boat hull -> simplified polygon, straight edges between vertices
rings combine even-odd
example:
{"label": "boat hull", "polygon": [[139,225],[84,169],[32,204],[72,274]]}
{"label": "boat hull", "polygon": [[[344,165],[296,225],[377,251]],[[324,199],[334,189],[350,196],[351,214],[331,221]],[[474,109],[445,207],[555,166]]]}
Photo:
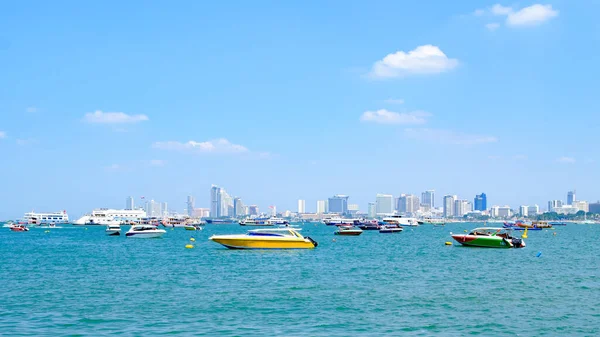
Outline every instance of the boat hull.
{"label": "boat hull", "polygon": [[[502,237],[498,236],[486,236],[464,235],[452,235],[452,238],[456,241],[465,246],[479,247],[488,248],[516,248],[511,239],[506,239]],[[525,242],[521,241],[521,247],[525,246]]]}
{"label": "boat hull", "polygon": [[120,236],[120,230],[106,230],[106,235],[111,236]]}
{"label": "boat hull", "polygon": [[337,231],[334,233],[335,235],[348,236],[357,236],[361,235],[363,231],[361,230],[344,230],[342,231]]}
{"label": "boat hull", "polygon": [[158,232],[153,232],[149,233],[147,232],[143,233],[129,232],[126,233],[126,237],[131,238],[158,238],[163,236],[166,232],[160,232],[156,231]]}
{"label": "boat hull", "polygon": [[310,249],[315,248],[315,244],[311,240],[303,239],[295,239],[291,238],[281,239],[259,238],[261,239],[253,238],[245,238],[239,237],[235,238],[231,238],[223,236],[214,236],[209,239],[231,249]]}

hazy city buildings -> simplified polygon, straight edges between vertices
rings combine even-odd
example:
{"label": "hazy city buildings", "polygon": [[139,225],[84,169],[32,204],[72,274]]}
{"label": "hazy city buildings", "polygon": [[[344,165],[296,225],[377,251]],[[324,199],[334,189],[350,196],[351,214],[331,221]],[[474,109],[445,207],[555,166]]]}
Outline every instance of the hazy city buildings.
{"label": "hazy city buildings", "polygon": [[247,214],[251,216],[257,216],[259,213],[259,209],[257,205],[249,205]]}
{"label": "hazy city buildings", "polygon": [[376,197],[376,214],[379,215],[389,215],[394,213],[394,199],[393,195],[387,194],[377,194]]}
{"label": "hazy city buildings", "polygon": [[589,212],[589,205],[587,201],[578,201],[574,200],[572,205],[576,207],[579,211]]}
{"label": "hazy city buildings", "polygon": [[348,213],[353,215],[359,212],[359,205],[357,204],[348,204]]}
{"label": "hazy city buildings", "polygon": [[298,200],[298,213],[302,214],[305,213],[306,213],[305,200]]}
{"label": "hazy city buildings", "polygon": [[421,197],[421,204],[424,205],[428,205],[430,209],[435,207],[435,190],[428,190],[424,192],[422,192]]}
{"label": "hazy city buildings", "polygon": [[572,191],[568,191],[567,196],[567,205],[573,205],[576,200],[576,191],[574,190]]}
{"label": "hazy city buildings", "polygon": [[130,196],[126,198],[126,202],[125,209],[128,210],[133,210],[135,205],[134,204],[134,198],[131,196]]}
{"label": "hazy city buildings", "polygon": [[168,204],[167,202],[163,202],[161,205],[161,209],[162,215],[163,217],[167,217],[169,215]]}
{"label": "hazy city buildings", "polygon": [[234,199],[234,205],[233,216],[237,217],[241,217],[246,215],[246,208],[241,199],[242,198],[236,197]]}
{"label": "hazy city buildings", "polygon": [[454,205],[453,215],[456,217],[462,217],[467,213],[472,211],[471,203],[467,200],[455,200]]}
{"label": "hazy city buildings", "polygon": [[377,217],[376,216],[376,204],[374,202],[370,202],[368,203],[368,207],[367,214],[368,212],[368,217],[373,218]]}
{"label": "hazy city buildings", "polygon": [[485,193],[481,193],[481,194],[476,195],[474,199],[474,210],[479,211],[486,211],[487,209],[487,197]]}
{"label": "hazy city buildings", "polygon": [[334,195],[334,196],[328,199],[328,212],[330,213],[347,214],[348,212],[348,198],[350,198],[346,195]]}
{"label": "hazy city buildings", "polygon": [[501,218],[507,218],[511,216],[512,216],[512,211],[510,207],[508,206],[493,206],[491,209],[491,215],[492,217]]}
{"label": "hazy city buildings", "polygon": [[588,212],[599,214],[600,214],[600,201],[598,201],[594,203],[589,203],[588,210]]}
{"label": "hazy city buildings", "polygon": [[454,205],[457,198],[457,196],[455,195],[445,195],[443,199],[443,215],[445,218],[449,218],[453,216],[454,214]]}
{"label": "hazy city buildings", "polygon": [[195,198],[192,196],[187,196],[187,213],[189,216],[193,216],[193,213],[195,209]]}
{"label": "hazy city buildings", "polygon": [[316,213],[318,214],[322,214],[327,212],[326,207],[326,201],[324,200],[321,200],[317,201],[317,209]]}
{"label": "hazy city buildings", "polygon": [[556,211],[554,210],[563,206],[562,201],[558,200],[552,200],[548,202],[548,212],[553,212]]}

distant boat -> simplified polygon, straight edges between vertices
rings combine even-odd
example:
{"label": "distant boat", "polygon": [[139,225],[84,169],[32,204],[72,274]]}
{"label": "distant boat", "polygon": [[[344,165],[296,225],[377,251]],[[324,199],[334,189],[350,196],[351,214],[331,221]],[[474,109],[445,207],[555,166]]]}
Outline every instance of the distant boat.
{"label": "distant boat", "polygon": [[352,236],[357,236],[362,234],[363,232],[364,231],[359,228],[357,228],[349,226],[340,226],[337,231],[334,232],[335,235]]}
{"label": "distant boat", "polygon": [[119,236],[121,231],[121,229],[120,225],[116,225],[112,224],[113,225],[108,225],[105,231],[106,234],[110,236]]}
{"label": "distant boat", "polygon": [[401,227],[397,227],[384,225],[379,229],[379,233],[399,233],[403,231],[403,228]]}
{"label": "distant boat", "polygon": [[229,218],[216,218],[214,219],[206,219],[206,223],[209,224],[230,224],[237,223],[237,221],[233,219]]}
{"label": "distant boat", "polygon": [[317,243],[309,237],[302,236],[296,229],[288,228],[267,228],[265,229],[258,229],[250,230],[247,234],[231,235],[213,235],[208,239],[231,249],[311,249],[317,247]]}
{"label": "distant boat", "polygon": [[413,218],[404,217],[399,215],[391,215],[393,216],[386,217],[382,219],[383,225],[391,225],[402,226],[402,227],[406,226],[410,226],[414,227],[419,226],[417,219]]}
{"label": "distant boat", "polygon": [[500,228],[482,227],[480,228],[476,228],[467,234],[451,234],[452,238],[456,241],[465,246],[496,248],[521,248],[525,247],[525,243],[522,238],[511,237],[511,228]]}
{"label": "distant boat", "polygon": [[153,225],[133,225],[126,234],[126,237],[139,238],[157,238],[162,236],[167,232],[163,229],[159,229]]}

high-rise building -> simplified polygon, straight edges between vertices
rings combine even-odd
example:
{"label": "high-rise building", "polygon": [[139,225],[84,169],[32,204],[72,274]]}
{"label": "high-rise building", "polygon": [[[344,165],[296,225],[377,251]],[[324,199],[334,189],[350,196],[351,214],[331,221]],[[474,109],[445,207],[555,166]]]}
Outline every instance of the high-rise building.
{"label": "high-rise building", "polygon": [[246,211],[245,207],[240,197],[235,197],[233,203],[234,201],[233,210],[233,216],[236,217],[241,217],[245,215],[245,211]]}
{"label": "high-rise building", "polygon": [[193,216],[193,214],[195,207],[195,198],[192,196],[187,196],[187,213],[189,217]]}
{"label": "high-rise building", "polygon": [[559,208],[563,206],[562,201],[558,200],[552,200],[548,202],[548,212],[554,212],[555,208]]}
{"label": "high-rise building", "polygon": [[165,217],[169,215],[168,208],[168,204],[167,202],[163,202],[161,206],[161,208],[162,216]]}
{"label": "high-rise building", "polygon": [[428,190],[424,192],[422,192],[421,200],[421,204],[424,205],[429,205],[429,208],[434,208],[435,206],[435,190]]}
{"label": "high-rise building", "polygon": [[126,204],[125,209],[128,210],[133,210],[134,208],[134,198],[131,196],[130,196],[126,198]]}
{"label": "high-rise building", "polygon": [[455,201],[458,197],[455,195],[445,195],[443,199],[443,216],[446,218],[452,217],[454,214],[454,207]]}
{"label": "high-rise building", "polygon": [[521,205],[519,209],[519,212],[520,216],[525,217],[529,216],[528,215],[528,206],[522,205]]}
{"label": "high-rise building", "polygon": [[528,206],[527,211],[527,216],[531,217],[532,216],[537,216],[540,212],[539,210],[539,206],[536,204],[532,206]]}
{"label": "high-rise building", "polygon": [[298,200],[298,213],[302,214],[305,213],[306,213],[305,202],[305,200],[300,200],[302,199]]}
{"label": "high-rise building", "polygon": [[577,207],[579,210],[580,211],[589,212],[589,205],[587,201],[574,201],[573,204],[573,206]]}
{"label": "high-rise building", "polygon": [[257,216],[259,213],[259,209],[257,205],[250,205],[249,207],[248,205],[248,210],[247,214],[253,216],[251,215]]}
{"label": "high-rise building", "polygon": [[208,208],[198,208],[194,209],[193,217],[202,218],[206,218],[210,216],[210,209]]}
{"label": "high-rise building", "polygon": [[492,217],[501,218],[506,218],[512,216],[512,211],[510,207],[508,206],[494,206],[489,210],[491,211],[491,215]]}
{"label": "high-rise building", "polygon": [[327,213],[326,212],[326,201],[324,200],[320,200],[318,201],[317,202],[317,209],[316,213],[319,214]]}
{"label": "high-rise building", "polygon": [[368,205],[368,217],[371,218],[375,218],[376,216],[376,203],[372,202],[369,202]]}
{"label": "high-rise building", "polygon": [[576,200],[576,191],[574,190],[572,191],[568,191],[567,196],[567,205],[573,205]]}
{"label": "high-rise building", "polygon": [[334,195],[334,196],[328,199],[328,212],[330,213],[347,214],[348,212],[348,198],[350,198],[346,195]]}
{"label": "high-rise building", "polygon": [[276,206],[274,205],[273,205],[269,206],[269,207],[271,211],[271,216],[276,216],[277,212],[276,210]]}
{"label": "high-rise building", "polygon": [[146,203],[146,213],[148,217],[161,217],[163,216],[160,203],[155,201],[156,200],[151,200],[147,202]]}
{"label": "high-rise building", "polygon": [[386,215],[393,214],[394,212],[394,199],[393,195],[387,194],[377,194],[376,197],[376,214],[379,215]]}
{"label": "high-rise building", "polygon": [[474,210],[479,211],[486,211],[487,209],[487,198],[485,193],[481,193],[481,194],[476,195],[474,199]]}
{"label": "high-rise building", "polygon": [[210,211],[211,217],[216,218],[220,217],[221,215],[221,189],[217,186],[212,184],[211,189],[211,202]]}
{"label": "high-rise building", "polygon": [[453,214],[456,217],[461,217],[472,210],[471,208],[472,204],[467,200],[455,200]]}
{"label": "high-rise building", "polygon": [[588,208],[588,212],[598,214],[600,213],[600,201],[598,201],[594,203],[589,203]]}
{"label": "high-rise building", "polygon": [[399,213],[414,213],[418,212],[420,208],[420,204],[419,199],[417,196],[409,194],[402,194],[398,199],[398,204],[397,209]]}

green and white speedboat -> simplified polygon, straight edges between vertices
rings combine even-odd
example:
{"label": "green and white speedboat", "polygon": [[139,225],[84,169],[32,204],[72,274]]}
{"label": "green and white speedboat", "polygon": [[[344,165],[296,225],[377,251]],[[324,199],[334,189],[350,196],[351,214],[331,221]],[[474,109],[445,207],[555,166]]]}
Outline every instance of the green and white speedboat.
{"label": "green and white speedboat", "polygon": [[456,241],[465,246],[496,248],[521,248],[525,247],[525,243],[523,239],[511,236],[512,230],[509,228],[482,227],[473,229],[469,234],[451,234],[452,238]]}

